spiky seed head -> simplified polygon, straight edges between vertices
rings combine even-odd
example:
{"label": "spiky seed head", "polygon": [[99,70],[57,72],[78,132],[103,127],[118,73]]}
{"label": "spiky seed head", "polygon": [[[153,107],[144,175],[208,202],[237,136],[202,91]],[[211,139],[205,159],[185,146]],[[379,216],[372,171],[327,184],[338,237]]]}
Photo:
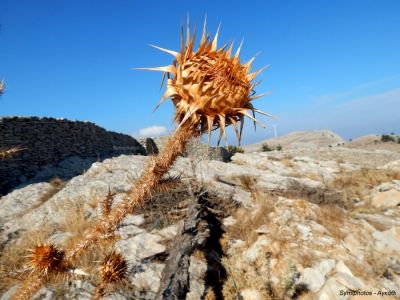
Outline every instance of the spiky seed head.
{"label": "spiky seed head", "polygon": [[30,253],[29,258],[29,266],[33,272],[40,272],[47,273],[52,271],[61,270],[64,256],[64,252],[58,249],[52,244],[44,244],[42,245],[38,245],[32,249],[29,250]]}
{"label": "spiky seed head", "polygon": [[[245,116],[265,127],[254,118],[254,112],[268,115],[254,108],[251,101],[261,96],[253,96],[253,89],[258,83],[252,81],[263,69],[250,73],[251,65],[255,57],[241,65],[239,56],[241,45],[233,56],[232,54],[233,42],[228,48],[227,44],[221,48],[217,48],[218,31],[212,40],[206,33],[205,25],[198,50],[194,50],[195,33],[191,38],[188,25],[187,33],[185,42],[182,34],[181,50],[178,52],[154,46],[153,47],[173,55],[175,59],[171,65],[153,68],[140,68],[147,70],[164,71],[163,79],[168,76],[166,90],[160,102],[156,108],[169,96],[176,108],[175,119],[179,124],[178,128],[186,122],[190,122],[202,132],[208,131],[209,139],[211,130],[220,128],[220,140],[223,134],[226,138],[225,127],[233,124],[240,145],[241,134]],[[237,125],[238,121],[241,121],[240,132]]]}
{"label": "spiky seed head", "polygon": [[106,255],[100,267],[100,275],[103,283],[116,283],[121,281],[126,278],[127,274],[127,264],[125,260],[121,254],[114,251]]}
{"label": "spiky seed head", "polygon": [[103,217],[107,217],[110,214],[113,202],[114,202],[115,194],[116,193],[111,193],[111,189],[110,186],[107,194],[100,203],[101,212]]}

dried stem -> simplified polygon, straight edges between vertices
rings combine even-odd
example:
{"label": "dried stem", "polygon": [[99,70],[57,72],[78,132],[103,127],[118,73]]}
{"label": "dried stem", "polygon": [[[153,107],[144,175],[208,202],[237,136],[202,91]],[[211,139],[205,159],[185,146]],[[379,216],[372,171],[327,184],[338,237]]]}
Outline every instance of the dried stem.
{"label": "dried stem", "polygon": [[92,300],[97,300],[104,296],[105,295],[106,287],[106,283],[102,282],[96,289],[94,296],[93,295]]}
{"label": "dried stem", "polygon": [[36,274],[26,279],[23,283],[21,287],[19,287],[10,299],[11,300],[21,300],[32,299],[32,298],[36,293],[47,281],[47,276],[42,274],[43,275]]}
{"label": "dried stem", "polygon": [[151,158],[141,178],[137,181],[135,185],[127,194],[125,198],[110,214],[108,218],[98,223],[89,234],[84,237],[76,246],[68,251],[66,255],[67,260],[71,260],[78,256],[80,252],[87,248],[96,241],[113,233],[122,220],[129,214],[133,212],[137,207],[142,205],[156,187],[159,182],[179,155],[184,152],[186,144],[194,137],[200,134],[193,125],[189,124],[180,128],[170,137],[165,147],[163,152],[153,158]]}

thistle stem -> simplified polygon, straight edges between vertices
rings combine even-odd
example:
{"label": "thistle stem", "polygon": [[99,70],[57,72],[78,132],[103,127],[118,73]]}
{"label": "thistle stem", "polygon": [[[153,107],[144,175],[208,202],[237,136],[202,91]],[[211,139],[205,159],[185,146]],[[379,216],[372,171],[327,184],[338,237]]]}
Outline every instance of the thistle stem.
{"label": "thistle stem", "polygon": [[163,151],[157,156],[151,158],[141,178],[137,180],[134,187],[129,191],[122,202],[114,209],[110,213],[108,217],[98,223],[91,231],[88,235],[87,235],[71,249],[66,254],[66,259],[70,261],[77,257],[83,251],[103,237],[108,235],[115,231],[117,227],[126,216],[134,211],[138,207],[142,205],[149,197],[151,192],[154,190],[161,179],[167,172],[178,156],[184,152],[186,144],[194,137],[202,134],[193,125],[188,124],[178,129],[169,139],[165,146]]}
{"label": "thistle stem", "polygon": [[46,275],[42,274],[41,276],[37,275],[34,275],[24,281],[21,287],[17,288],[17,289],[14,293],[10,299],[11,300],[24,300],[31,299],[42,286],[47,282],[46,277]]}
{"label": "thistle stem", "polygon": [[[133,188],[127,194],[121,203],[114,209],[110,213],[105,219],[99,221],[90,229],[88,234],[78,241],[75,246],[66,251],[65,259],[65,263],[69,264],[83,253],[91,246],[103,238],[108,236],[113,233],[121,222],[128,214],[133,213],[136,208],[142,205],[156,187],[160,180],[167,172],[179,155],[183,154],[187,143],[193,138],[201,135],[202,132],[196,128],[196,126],[188,122],[182,126],[170,137],[163,150],[158,156],[151,158],[143,174],[136,182]],[[28,299],[42,286],[44,278],[39,277],[33,277],[28,279],[29,284],[18,289],[17,294],[14,295],[15,299]]]}

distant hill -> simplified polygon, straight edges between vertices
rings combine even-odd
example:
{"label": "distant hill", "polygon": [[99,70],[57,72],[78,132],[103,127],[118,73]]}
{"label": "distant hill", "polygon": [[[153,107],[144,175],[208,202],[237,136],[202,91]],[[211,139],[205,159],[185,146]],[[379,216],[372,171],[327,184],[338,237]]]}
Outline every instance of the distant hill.
{"label": "distant hill", "polygon": [[268,139],[257,143],[243,146],[243,148],[246,152],[250,152],[259,151],[264,143],[268,143],[268,146],[275,147],[273,146],[281,145],[283,149],[309,148],[313,148],[333,146],[337,146],[338,144],[342,144],[346,142],[342,137],[335,133],[329,130],[320,130],[316,131],[302,131],[294,132],[275,138]]}
{"label": "distant hill", "polygon": [[[373,150],[385,150],[397,152],[400,152],[400,144],[392,141],[388,141],[384,142],[382,140],[382,135],[378,134],[371,134],[363,136],[362,136],[351,141],[346,143],[344,146],[348,148],[358,149]],[[397,141],[399,137],[398,135],[389,135],[396,141]]]}

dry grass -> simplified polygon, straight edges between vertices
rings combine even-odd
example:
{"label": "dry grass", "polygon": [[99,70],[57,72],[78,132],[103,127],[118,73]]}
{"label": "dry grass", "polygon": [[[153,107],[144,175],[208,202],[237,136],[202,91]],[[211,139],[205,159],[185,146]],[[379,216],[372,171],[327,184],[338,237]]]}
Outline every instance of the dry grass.
{"label": "dry grass", "polygon": [[[295,299],[291,296],[296,294],[296,300],[298,295],[302,294],[307,290],[299,291],[295,288],[296,278],[298,273],[296,268],[289,260],[278,264],[280,269],[277,271],[277,265],[271,252],[266,252],[262,262],[261,261],[249,264],[243,261],[241,262],[241,266],[238,267],[237,262],[239,258],[233,257],[223,258],[222,262],[228,273],[228,277],[223,287],[223,294],[225,299],[240,299],[241,291],[248,289],[255,289],[261,297],[266,300],[289,299]],[[273,280],[272,276],[277,276],[278,281]]]}
{"label": "dry grass", "polygon": [[154,229],[161,229],[176,223],[185,218],[189,201],[189,196],[186,185],[182,183],[177,183],[174,188],[167,191],[156,192],[151,195],[151,199],[144,204],[143,206],[138,208],[135,213],[144,215],[145,222],[142,226],[150,231]]}
{"label": "dry grass", "polygon": [[351,207],[352,200],[356,198],[366,200],[369,196],[373,188],[385,182],[389,182],[396,179],[400,179],[400,173],[390,170],[370,169],[366,168],[362,168],[355,171],[347,171],[342,173],[334,179],[332,183],[330,184],[330,188],[337,189],[343,191],[344,199],[346,203]]}
{"label": "dry grass", "polygon": [[250,175],[244,174],[245,175],[241,175],[235,178],[234,179],[238,181],[241,186],[247,191],[252,192],[254,191],[254,186],[256,182],[256,178],[255,177]]}
{"label": "dry grass", "polygon": [[320,205],[320,214],[317,215],[317,222],[321,225],[328,230],[331,236],[336,239],[341,240],[346,236],[345,232],[342,230],[345,224],[345,216],[347,212],[343,209],[335,205]]}
{"label": "dry grass", "polygon": [[323,181],[323,179],[320,174],[308,172],[309,173],[301,173],[297,171],[295,171],[290,173],[286,176],[298,178],[307,178],[316,181]]}
{"label": "dry grass", "polygon": [[204,300],[215,300],[217,299],[214,291],[212,288],[208,288],[205,293]]}
{"label": "dry grass", "polygon": [[281,163],[285,166],[289,168],[293,168],[295,165],[293,161],[289,158],[288,157],[284,157],[281,161]]}
{"label": "dry grass", "polygon": [[258,238],[258,234],[254,231],[263,225],[269,224],[270,219],[269,214],[274,211],[274,203],[277,197],[260,192],[255,192],[255,202],[258,207],[255,215],[249,208],[241,208],[236,211],[233,215],[234,219],[239,221],[229,227],[228,232],[230,239],[239,239],[245,241],[250,245]]}

